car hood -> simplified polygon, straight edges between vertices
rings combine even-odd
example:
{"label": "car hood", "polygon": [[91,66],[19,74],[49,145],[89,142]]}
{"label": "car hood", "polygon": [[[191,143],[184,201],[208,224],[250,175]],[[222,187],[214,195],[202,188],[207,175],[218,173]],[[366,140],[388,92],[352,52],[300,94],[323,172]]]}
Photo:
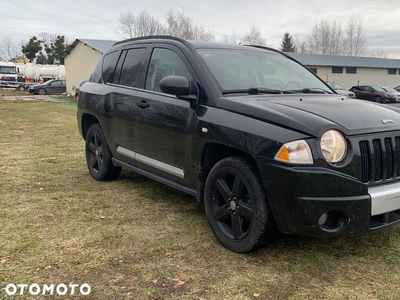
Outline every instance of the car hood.
{"label": "car hood", "polygon": [[350,96],[354,96],[355,94],[353,92],[345,90],[335,90],[336,93],[340,95]]}
{"label": "car hood", "polygon": [[350,99],[335,95],[309,94],[298,94],[294,95],[265,95],[243,96],[228,96],[220,98],[220,107],[239,114],[246,115],[274,124],[314,136],[319,138],[327,129],[336,129],[341,131],[347,135],[355,135],[367,133],[399,130],[400,122],[400,109],[390,106],[377,104],[364,101]]}

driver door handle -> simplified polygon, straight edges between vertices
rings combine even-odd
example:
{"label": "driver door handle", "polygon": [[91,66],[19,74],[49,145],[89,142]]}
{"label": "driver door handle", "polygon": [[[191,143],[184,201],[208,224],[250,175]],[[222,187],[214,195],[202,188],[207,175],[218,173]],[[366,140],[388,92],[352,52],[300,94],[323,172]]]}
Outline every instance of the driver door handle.
{"label": "driver door handle", "polygon": [[147,108],[151,105],[149,104],[144,100],[140,100],[142,101],[136,101],[135,104],[143,109],[146,108]]}

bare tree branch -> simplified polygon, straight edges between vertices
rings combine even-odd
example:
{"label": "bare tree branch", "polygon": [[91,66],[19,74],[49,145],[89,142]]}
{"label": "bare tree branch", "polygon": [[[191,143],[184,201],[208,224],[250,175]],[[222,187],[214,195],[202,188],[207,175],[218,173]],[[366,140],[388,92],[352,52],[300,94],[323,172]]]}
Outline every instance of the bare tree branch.
{"label": "bare tree branch", "polygon": [[165,29],[163,25],[146,11],[141,11],[136,17],[132,12],[128,12],[120,15],[118,19],[119,24],[115,32],[123,38],[131,38],[136,37],[156,35],[161,35],[166,33]]}
{"label": "bare tree branch", "polygon": [[239,44],[240,40],[240,38],[237,34],[236,29],[234,28],[231,33],[232,34],[228,35],[224,33],[223,36],[222,41],[223,43],[232,44]]}
{"label": "bare tree branch", "polygon": [[360,56],[365,54],[367,45],[365,35],[366,31],[364,27],[361,19],[355,19],[354,14],[347,24],[345,31],[346,39],[345,37],[344,44],[345,54],[351,56]]}
{"label": "bare tree branch", "polygon": [[201,26],[194,25],[192,19],[186,16],[182,13],[175,13],[171,10],[168,14],[166,24],[166,31],[168,35],[179,37],[188,40],[197,40],[212,41],[214,40],[214,36],[212,32],[205,30],[205,28]]}
{"label": "bare tree branch", "polygon": [[22,55],[21,51],[13,41],[11,37],[3,37],[0,41],[0,59],[7,61],[11,60],[11,59]]}
{"label": "bare tree branch", "polygon": [[266,39],[262,37],[260,30],[253,25],[250,29],[248,33],[247,32],[243,38],[243,43],[253,45],[265,46],[266,44]]}

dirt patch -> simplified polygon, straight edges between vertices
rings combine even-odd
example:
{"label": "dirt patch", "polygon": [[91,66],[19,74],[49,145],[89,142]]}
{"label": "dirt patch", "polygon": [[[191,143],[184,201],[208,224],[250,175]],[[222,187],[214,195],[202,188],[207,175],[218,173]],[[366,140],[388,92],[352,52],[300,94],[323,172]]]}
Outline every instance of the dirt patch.
{"label": "dirt patch", "polygon": [[0,91],[0,101],[15,102],[35,101],[48,102],[65,102],[69,100],[63,95],[38,95],[30,94],[29,92],[25,91],[24,92],[18,91],[12,88],[1,88]]}
{"label": "dirt patch", "polygon": [[0,101],[13,101],[13,102],[17,101],[18,102],[23,101],[27,101],[56,102],[69,102],[65,98],[61,96],[43,95],[15,95],[11,96],[0,96]]}

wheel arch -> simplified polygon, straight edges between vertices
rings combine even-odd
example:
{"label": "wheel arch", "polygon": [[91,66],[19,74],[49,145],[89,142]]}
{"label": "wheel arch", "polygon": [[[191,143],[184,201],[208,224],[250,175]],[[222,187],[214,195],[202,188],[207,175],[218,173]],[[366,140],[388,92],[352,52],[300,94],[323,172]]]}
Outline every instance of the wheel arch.
{"label": "wheel arch", "polygon": [[225,145],[216,143],[207,143],[204,147],[202,152],[200,164],[200,172],[199,176],[200,188],[198,188],[198,201],[203,202],[204,198],[204,186],[209,173],[215,164],[221,160],[228,157],[240,157],[246,159],[255,169],[259,173],[258,167],[254,157],[250,154],[242,150]]}
{"label": "wheel arch", "polygon": [[98,119],[93,115],[85,113],[85,114],[82,115],[82,121],[81,119],[82,125],[82,134],[84,139],[86,139],[86,136],[89,129],[93,124],[100,123]]}

